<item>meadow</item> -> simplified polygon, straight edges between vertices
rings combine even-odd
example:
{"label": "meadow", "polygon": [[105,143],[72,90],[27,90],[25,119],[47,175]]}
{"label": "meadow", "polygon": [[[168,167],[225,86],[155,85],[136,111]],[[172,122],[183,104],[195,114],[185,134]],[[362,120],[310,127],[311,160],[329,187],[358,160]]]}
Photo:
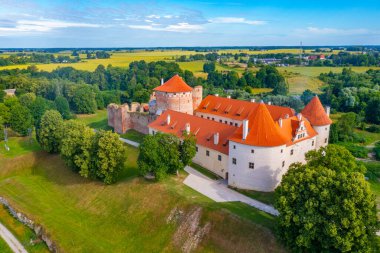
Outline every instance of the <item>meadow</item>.
{"label": "meadow", "polygon": [[[113,51],[110,59],[86,59],[86,55],[82,54],[80,56],[83,60],[77,63],[42,64],[35,64],[39,70],[51,71],[59,67],[73,67],[80,70],[94,71],[99,64],[116,66],[121,67],[128,67],[131,62],[136,61],[143,60],[147,62],[158,61],[173,61],[182,55],[200,54],[206,54],[206,52],[198,52],[187,50],[159,50],[151,51],[141,50],[139,51]],[[309,89],[314,92],[319,93],[324,84],[317,77],[322,73],[327,73],[331,71],[336,73],[342,72],[343,67],[307,67],[309,66],[295,67],[278,67],[279,71],[284,75],[289,85],[290,94],[294,95],[301,94],[304,90]],[[241,53],[256,54],[279,53],[289,53],[298,54],[300,49],[281,49],[258,51],[252,51],[241,49],[229,49],[227,50],[219,50],[218,53]],[[191,71],[198,77],[207,78],[207,74],[203,72],[203,67],[204,61],[195,61],[191,62],[177,62],[182,69]],[[229,71],[233,70],[237,72],[241,75],[246,69],[231,62],[227,65],[222,65],[217,62],[216,69],[219,71]],[[362,73],[370,69],[380,69],[380,67],[352,67],[353,71]],[[16,68],[25,69],[29,65],[12,65],[0,67],[0,70],[5,69],[12,69]],[[67,52],[63,52],[59,55],[71,55]],[[5,57],[10,54],[2,54],[1,57]],[[257,68],[249,68],[253,71],[257,71]],[[306,50],[305,53],[311,53],[311,50]],[[335,49],[334,54],[340,52]]]}
{"label": "meadow", "polygon": [[[241,203],[216,203],[185,186],[182,182],[186,175],[184,172],[177,176],[171,176],[158,183],[148,181],[137,176],[136,162],[138,153],[137,149],[128,146],[128,159],[117,183],[107,186],[99,182],[83,178],[70,170],[57,155],[51,155],[41,151],[31,151],[12,157],[0,156],[0,195],[8,199],[12,206],[26,214],[38,224],[43,226],[51,239],[57,243],[60,250],[68,252],[178,252],[189,245],[189,240],[196,240],[196,236],[190,227],[196,227],[196,232],[205,231],[204,239],[197,243],[197,248],[192,252],[285,252],[272,233],[275,225],[274,217]],[[47,252],[43,244],[33,249],[20,233],[16,234],[31,252]],[[8,221],[4,223],[4,210],[0,209],[0,220],[14,231],[19,230],[18,225]]]}

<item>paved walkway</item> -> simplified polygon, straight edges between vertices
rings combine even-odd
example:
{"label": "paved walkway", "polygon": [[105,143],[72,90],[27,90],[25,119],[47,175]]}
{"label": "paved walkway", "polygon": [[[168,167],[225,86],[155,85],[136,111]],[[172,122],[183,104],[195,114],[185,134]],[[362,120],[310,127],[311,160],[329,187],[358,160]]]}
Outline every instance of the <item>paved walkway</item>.
{"label": "paved walkway", "polygon": [[194,169],[189,166],[185,166],[185,171],[189,173],[188,177],[184,180],[184,184],[190,187],[213,200],[217,202],[230,202],[239,201],[247,204],[260,210],[273,215],[278,216],[278,211],[271,206],[258,201],[248,197],[229,188],[228,187],[224,180],[215,180],[211,179]]}
{"label": "paved walkway", "polygon": [[12,250],[13,252],[18,253],[27,253],[26,249],[23,246],[14,236],[5,226],[0,223],[0,235],[9,246]]}
{"label": "paved walkway", "polygon": [[139,147],[140,144],[136,142],[123,138],[119,138],[121,141],[135,147]]}

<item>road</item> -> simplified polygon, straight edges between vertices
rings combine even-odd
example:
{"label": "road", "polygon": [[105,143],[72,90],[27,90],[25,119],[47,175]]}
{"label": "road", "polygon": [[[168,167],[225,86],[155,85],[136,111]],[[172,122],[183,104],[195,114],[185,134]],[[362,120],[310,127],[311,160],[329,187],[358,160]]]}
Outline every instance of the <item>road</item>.
{"label": "road", "polygon": [[14,236],[4,225],[0,223],[0,235],[9,246],[12,250],[13,252],[18,253],[27,253],[26,249],[23,246]]}

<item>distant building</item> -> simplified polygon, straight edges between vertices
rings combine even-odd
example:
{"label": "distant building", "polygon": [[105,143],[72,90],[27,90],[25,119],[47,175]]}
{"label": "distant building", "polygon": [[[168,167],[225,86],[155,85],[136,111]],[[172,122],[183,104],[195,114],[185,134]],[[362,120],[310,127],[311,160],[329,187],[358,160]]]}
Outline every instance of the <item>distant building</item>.
{"label": "distant building", "polygon": [[[144,118],[148,126],[142,132],[153,134],[160,132],[177,135],[181,139],[184,132],[195,136],[197,141],[196,154],[193,161],[225,179],[231,187],[268,192],[273,191],[281,181],[282,175],[287,172],[290,164],[297,162],[305,162],[305,153],[311,150],[315,150],[328,144],[329,133],[331,122],[329,115],[329,108],[325,110],[316,95],[300,113],[296,114],[294,110],[288,107],[277,106],[254,101],[245,101],[211,95],[202,100],[202,87],[190,88],[178,75],[154,89],[155,93],[149,105],[150,114],[145,114]],[[109,105],[109,120],[116,129],[120,118],[127,118],[133,116],[133,110],[122,112],[116,115],[111,113],[116,105]],[[126,120],[128,127],[121,129],[133,128],[141,132],[143,126],[141,122],[134,127],[136,119]]]}
{"label": "distant building", "polygon": [[17,89],[7,89],[3,91],[5,92],[7,96],[15,96],[16,90]]}

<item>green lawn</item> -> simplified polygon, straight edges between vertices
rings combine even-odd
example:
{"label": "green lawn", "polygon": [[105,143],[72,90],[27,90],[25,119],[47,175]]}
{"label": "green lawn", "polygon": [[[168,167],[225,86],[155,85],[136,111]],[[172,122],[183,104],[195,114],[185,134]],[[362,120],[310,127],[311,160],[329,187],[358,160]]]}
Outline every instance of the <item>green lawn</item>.
{"label": "green lawn", "polygon": [[104,110],[99,110],[94,114],[83,114],[77,115],[76,121],[77,120],[83,122],[83,123],[92,128],[100,130],[100,129],[107,130],[111,130],[112,128],[108,126],[107,111],[106,109],[102,109]]}
{"label": "green lawn", "polygon": [[140,143],[142,143],[145,136],[145,135],[133,129],[129,129],[131,130],[126,131],[126,133],[119,135],[123,138]]}
{"label": "green lawn", "polygon": [[[96,181],[84,179],[66,167],[58,155],[50,155],[43,152],[34,152],[12,158],[0,158],[0,195],[6,197],[16,209],[25,213],[31,218],[44,227],[52,239],[57,242],[62,251],[72,252],[176,252],[192,234],[186,229],[195,218],[189,215],[200,209],[198,224],[193,225],[199,229],[207,223],[211,227],[194,252],[286,252],[276,240],[272,231],[275,225],[275,218],[244,204],[236,203],[216,203],[181,183],[187,174],[182,172],[179,177],[173,175],[158,183],[149,182],[137,176],[136,166],[137,149],[128,146],[128,160],[118,183],[108,186]],[[171,213],[175,213],[182,218],[172,222],[166,222]]]}
{"label": "green lawn", "polygon": [[5,253],[13,253],[13,252],[9,247],[7,243],[1,238],[0,239],[0,252]]}
{"label": "green lawn", "polygon": [[8,144],[9,150],[8,152],[5,148],[5,143],[4,141],[0,141],[0,158],[3,157],[13,157],[31,152],[35,151],[40,150],[40,147],[38,143],[35,138],[30,139],[29,137],[10,137],[8,140]]}
{"label": "green lawn", "polygon": [[201,173],[210,178],[216,180],[221,178],[221,177],[213,173],[209,170],[193,162],[191,162],[190,166]]}
{"label": "green lawn", "polygon": [[239,190],[241,189],[237,190],[237,191],[247,196],[262,202],[270,205],[274,205],[275,200],[275,196],[274,192],[262,192],[250,190]]}

